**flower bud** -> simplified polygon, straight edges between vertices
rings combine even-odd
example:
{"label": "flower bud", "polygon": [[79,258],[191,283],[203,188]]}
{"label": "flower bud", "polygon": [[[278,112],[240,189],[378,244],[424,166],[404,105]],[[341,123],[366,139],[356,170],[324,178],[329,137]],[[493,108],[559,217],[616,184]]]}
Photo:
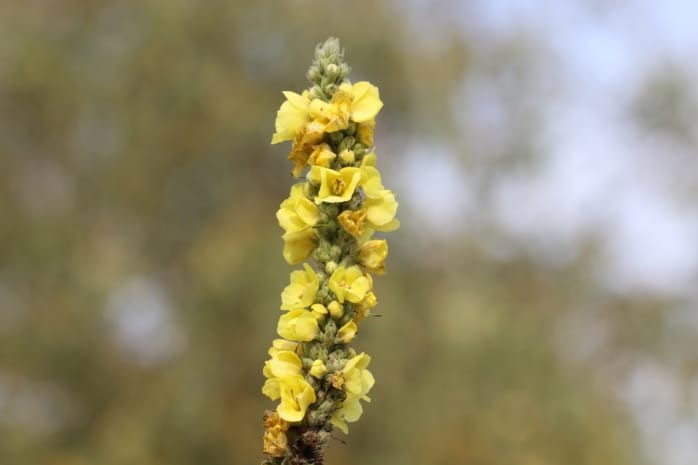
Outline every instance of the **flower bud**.
{"label": "flower bud", "polygon": [[309,425],[318,425],[322,423],[322,413],[316,410],[311,410],[313,411],[309,411],[306,418]]}
{"label": "flower bud", "polygon": [[324,263],[325,262],[329,261],[330,259],[329,255],[327,251],[320,248],[316,248],[311,254],[312,258],[318,262]]}
{"label": "flower bud", "polygon": [[327,307],[328,310],[333,319],[337,319],[341,318],[344,313],[344,309],[342,304],[335,300],[334,300],[328,304]]}
{"label": "flower bud", "polygon": [[[313,358],[303,357],[301,359],[303,369],[307,371],[308,370],[310,369],[313,363]],[[314,344],[316,347],[320,345],[318,344]]]}
{"label": "flower bud", "polygon": [[306,344],[306,352],[309,358],[307,361],[307,367],[306,364],[306,358],[303,359],[304,368],[308,371],[311,367],[314,359],[325,359],[327,356],[327,351],[320,342],[314,342]]}
{"label": "flower bud", "polygon": [[309,70],[307,74],[307,78],[312,82],[315,82],[321,79],[321,75],[320,71],[317,67],[313,66]]}
{"label": "flower bud", "polygon": [[326,337],[333,337],[336,335],[337,329],[336,325],[333,320],[329,320],[325,325],[324,332]]}
{"label": "flower bud", "polygon": [[328,274],[332,274],[337,268],[338,266],[336,262],[332,261],[327,261],[326,266],[325,264],[325,269]]}
{"label": "flower bud", "polygon": [[316,304],[312,304],[310,308],[314,315],[321,317],[325,315],[327,315],[328,311],[326,307],[320,303],[314,303]]}
{"label": "flower bud", "polygon": [[351,341],[355,336],[358,330],[357,324],[352,320],[350,320],[338,330],[337,337],[338,341],[342,343],[347,343]]}
{"label": "flower bud", "polygon": [[334,63],[330,63],[326,69],[327,76],[334,80],[337,76],[339,72],[339,67]]}
{"label": "flower bud", "polygon": [[355,143],[352,148],[352,149],[357,156],[361,156],[365,155],[368,151],[369,150],[364,144],[360,143]]}
{"label": "flower bud", "polygon": [[363,243],[362,243],[359,249],[358,260],[361,265],[368,271],[380,275],[385,273],[385,262],[388,252],[388,246],[386,240],[369,240]]}
{"label": "flower bud", "polygon": [[[330,256],[331,256],[333,260],[337,260],[341,257],[342,253],[342,249],[341,247],[337,245],[333,245],[330,249]],[[330,273],[329,270],[328,273]]]}
{"label": "flower bud", "polygon": [[337,148],[338,152],[342,153],[342,151],[351,149],[355,144],[355,138],[351,136],[347,136],[342,139]]}
{"label": "flower bud", "polygon": [[[318,86],[314,86],[309,90],[308,95],[308,97],[312,100],[321,99],[319,100],[324,100],[324,96],[322,90]],[[313,81],[315,82],[319,79],[317,79]]]}
{"label": "flower bud", "polygon": [[344,165],[350,165],[354,163],[356,158],[354,152],[346,149],[341,152],[340,151],[339,157],[341,161]]}
{"label": "flower bud", "polygon": [[312,363],[309,373],[315,378],[320,379],[327,373],[327,368],[324,363],[319,359],[315,359]]}
{"label": "flower bud", "polygon": [[343,140],[344,136],[341,132],[334,132],[329,134],[329,137],[330,141],[333,145],[337,145]]}

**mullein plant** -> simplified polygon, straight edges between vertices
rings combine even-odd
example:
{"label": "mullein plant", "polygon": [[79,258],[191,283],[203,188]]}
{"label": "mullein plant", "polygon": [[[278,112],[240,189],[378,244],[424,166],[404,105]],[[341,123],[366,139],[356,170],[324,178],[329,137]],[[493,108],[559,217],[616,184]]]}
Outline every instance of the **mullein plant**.
{"label": "mullein plant", "polygon": [[292,148],[288,157],[293,164],[292,175],[303,180],[291,186],[289,198],[283,201],[277,213],[284,243],[283,256],[290,265],[301,265],[290,274],[290,281],[281,294],[281,313],[277,329],[280,338],[273,341],[262,372],[266,378],[262,392],[278,404],[275,410],[266,412],[264,418],[263,452],[267,455],[263,465],[318,465],[323,463],[324,449],[335,427],[347,434],[347,423],[357,421],[362,413],[361,401],[370,401],[368,394],[375,381],[368,368],[370,356],[349,346],[365,318],[378,303],[373,292],[373,275],[384,274],[388,246],[385,240],[372,238],[376,231],[386,232],[398,229],[399,223],[395,217],[398,205],[394,193],[383,186],[373,150],[375,118],[382,106],[377,87],[365,81],[352,83],[347,78],[350,69],[344,60],[338,39],[331,38],[316,47],[314,60],[307,74],[312,85],[300,94],[289,91],[283,92],[286,99],[278,110],[272,144],[292,140]]}

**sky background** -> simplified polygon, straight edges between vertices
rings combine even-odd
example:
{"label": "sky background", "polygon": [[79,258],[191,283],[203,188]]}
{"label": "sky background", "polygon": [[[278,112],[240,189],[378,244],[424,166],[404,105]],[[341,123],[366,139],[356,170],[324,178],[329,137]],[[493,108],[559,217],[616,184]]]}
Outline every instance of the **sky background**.
{"label": "sky background", "polygon": [[[594,231],[604,237],[602,280],[618,292],[634,292],[640,290],[694,292],[698,269],[698,204],[675,198],[683,192],[695,191],[698,180],[698,161],[691,145],[682,146],[671,139],[643,132],[643,128],[631,119],[630,108],[647,77],[678,66],[692,83],[698,75],[698,64],[689,58],[698,45],[694,21],[698,16],[698,5],[691,2],[652,3],[639,1],[597,2],[595,7],[583,2],[480,2],[460,15],[444,6],[442,18],[432,2],[413,1],[415,24],[423,17],[437,18],[432,22],[423,22],[425,41],[441,21],[457,21],[474,42],[496,30],[498,36],[521,36],[539,45],[540,72],[548,75],[540,83],[540,100],[546,99],[539,142],[546,153],[537,175],[504,178],[493,195],[491,217],[483,219],[475,209],[478,202],[469,191],[469,176],[454,169],[457,147],[446,148],[423,142],[416,144],[405,172],[404,185],[418,185],[417,177],[433,186],[427,198],[422,191],[413,190],[409,202],[440,207],[427,213],[435,230],[439,230],[444,215],[464,228],[471,226],[462,214],[473,215],[472,221],[495,221],[519,239],[524,247],[533,247],[557,260],[575,253],[569,250],[580,236]],[[507,127],[500,119],[507,118],[507,102],[488,82],[467,80],[463,90],[471,104],[464,108],[457,97],[452,111],[464,113],[463,129],[475,131],[496,152],[499,127]],[[427,147],[437,161],[426,168],[417,160]],[[466,118],[475,113],[485,128],[472,128]],[[691,117],[698,114],[696,99],[685,102]],[[697,123],[688,128],[692,139],[698,137]]]}
{"label": "sky background", "polygon": [[[693,58],[698,47],[698,3],[689,1],[648,2],[644,1],[551,2],[533,1],[477,2],[460,9],[457,2],[445,3],[412,0],[411,4],[414,23],[423,34],[420,39],[437,48],[439,23],[457,23],[476,45],[482,37],[517,37],[536,44],[538,71],[537,92],[546,109],[542,112],[538,145],[546,153],[533,177],[527,169],[501,177],[493,191],[485,199],[474,190],[476,175],[459,168],[458,145],[446,146],[437,142],[415,141],[399,179],[405,205],[424,216],[431,233],[453,241],[464,231],[494,223],[510,234],[514,244],[493,240],[484,233],[480,239],[494,256],[518,252],[521,248],[554,264],[575,258],[583,245],[582,238],[591,235],[601,238],[602,248],[595,276],[600,285],[615,293],[630,295],[653,293],[684,296],[691,302],[669,316],[668,333],[682,326],[698,330],[698,187],[698,62]],[[698,463],[698,378],[690,388],[696,405],[686,408],[676,368],[650,359],[633,368],[616,386],[616,393],[630,408],[642,434],[647,455],[654,464],[687,465]],[[463,130],[491,154],[503,149],[496,144],[507,137],[497,131],[508,126],[510,104],[492,81],[468,79],[463,85],[464,99],[454,98],[453,111],[461,117]],[[689,92],[674,103],[678,114],[657,117],[682,119],[687,124],[681,137],[649,131],[632,116],[633,105],[649,79],[660,79],[679,69]],[[569,323],[578,332],[585,328],[583,340],[572,337],[577,358],[602,345],[603,330],[576,320]],[[573,329],[561,330],[561,345],[570,346],[569,334]],[[420,160],[426,151],[433,160],[427,167]],[[457,227],[445,231],[444,223]]]}

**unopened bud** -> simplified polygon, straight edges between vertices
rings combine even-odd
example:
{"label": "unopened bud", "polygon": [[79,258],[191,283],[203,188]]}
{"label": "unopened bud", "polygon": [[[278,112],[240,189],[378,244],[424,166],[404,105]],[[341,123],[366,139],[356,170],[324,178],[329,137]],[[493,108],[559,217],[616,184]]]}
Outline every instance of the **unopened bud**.
{"label": "unopened bud", "polygon": [[361,143],[355,143],[352,148],[353,151],[358,155],[364,155],[368,152],[368,148],[364,145]]}
{"label": "unopened bud", "polygon": [[332,261],[328,261],[325,266],[325,269],[328,274],[332,274],[337,268],[338,266],[336,262]]}
{"label": "unopened bud", "polygon": [[[311,100],[320,99],[320,100],[324,100],[324,94],[321,88],[317,85],[311,88],[308,95]],[[317,80],[313,81],[317,83]]]}
{"label": "unopened bud", "polygon": [[351,341],[355,336],[358,330],[356,323],[352,319],[338,330],[337,336],[338,342],[347,343]]}
{"label": "unopened bud", "polygon": [[322,249],[324,248],[317,247],[312,253],[312,258],[317,261],[322,263],[327,262],[330,260],[329,251],[326,249]]}
{"label": "unopened bud", "polygon": [[328,304],[327,308],[330,313],[330,314],[334,319],[338,319],[342,317],[344,313],[344,309],[342,304],[335,300],[334,300]]}
{"label": "unopened bud", "polygon": [[350,150],[343,150],[339,155],[339,157],[343,164],[348,165],[353,164],[356,160],[354,152]]}
{"label": "unopened bud", "polygon": [[315,359],[312,363],[309,373],[314,377],[318,379],[322,378],[327,372],[327,368],[324,363],[319,359]]}
{"label": "unopened bud", "polygon": [[340,152],[351,149],[351,147],[356,144],[354,143],[356,142],[355,138],[351,136],[346,136],[348,137],[344,137],[338,145],[337,150]]}
{"label": "unopened bud", "polygon": [[337,327],[333,320],[328,320],[324,328],[324,343],[328,345],[333,343],[337,332]]}
{"label": "unopened bud", "polygon": [[333,80],[336,79],[339,70],[338,66],[334,63],[332,63],[327,66],[326,71],[327,75]]}
{"label": "unopened bud", "polygon": [[334,244],[330,249],[330,256],[331,256],[333,260],[338,260],[342,254],[342,248],[338,245]]}
{"label": "unopened bud", "polygon": [[312,82],[317,82],[320,78],[320,71],[317,67],[313,66],[309,70],[307,74],[307,78]]}

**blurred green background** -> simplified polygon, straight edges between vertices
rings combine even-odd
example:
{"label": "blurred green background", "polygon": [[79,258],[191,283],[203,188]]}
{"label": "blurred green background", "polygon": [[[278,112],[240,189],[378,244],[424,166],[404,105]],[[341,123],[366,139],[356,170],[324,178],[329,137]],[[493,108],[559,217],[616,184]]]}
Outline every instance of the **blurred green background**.
{"label": "blurred green background", "polygon": [[698,250],[698,124],[698,74],[692,3],[677,1],[650,7],[639,1],[549,2],[249,1],[141,0],[124,2],[9,0],[0,3],[0,465],[250,464],[261,461],[262,412],[274,405],[261,395],[262,369],[279,314],[279,294],[289,279],[274,213],[292,185],[286,147],[269,145],[282,90],[302,90],[315,45],[329,36],[340,37],[355,81],[367,79],[379,86],[385,106],[378,118],[376,145],[385,184],[399,195],[402,229],[390,235],[389,273],[375,281],[381,317],[365,321],[355,345],[371,354],[376,383],[362,419],[328,449],[328,464],[619,465],[698,463]]}

